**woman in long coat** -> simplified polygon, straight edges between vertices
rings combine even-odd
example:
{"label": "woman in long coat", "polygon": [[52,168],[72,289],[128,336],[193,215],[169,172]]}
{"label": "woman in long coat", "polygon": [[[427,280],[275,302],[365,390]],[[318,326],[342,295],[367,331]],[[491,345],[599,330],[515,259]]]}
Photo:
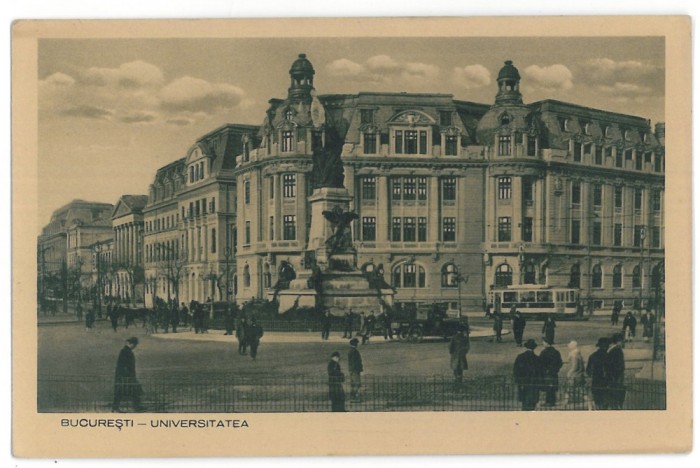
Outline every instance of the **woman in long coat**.
{"label": "woman in long coat", "polygon": [[554,319],[550,314],[545,319],[542,330],[542,333],[545,341],[547,341],[550,345],[554,345],[554,341],[555,333],[556,323]]}
{"label": "woman in long coat", "polygon": [[577,403],[582,401],[584,396],[586,369],[583,357],[579,349],[576,341],[571,341],[568,346],[569,350],[568,359],[569,368],[567,372],[568,392],[568,403]]}

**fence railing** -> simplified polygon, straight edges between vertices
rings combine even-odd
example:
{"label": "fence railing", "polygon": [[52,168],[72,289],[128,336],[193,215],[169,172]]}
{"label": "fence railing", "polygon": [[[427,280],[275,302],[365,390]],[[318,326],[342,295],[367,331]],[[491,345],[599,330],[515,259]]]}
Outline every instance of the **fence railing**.
{"label": "fence railing", "polygon": [[[319,412],[330,411],[328,379],[323,377],[306,377],[286,376],[258,378],[244,378],[237,376],[219,376],[215,379],[187,378],[151,378],[139,379],[144,391],[142,402],[148,412],[162,413],[195,412],[227,413],[232,412]],[[369,375],[362,378],[362,385],[357,398],[351,398],[349,381],[344,382],[347,411],[367,412],[414,411],[515,411],[521,409],[517,387],[509,377],[492,377],[455,383],[451,376],[418,377],[390,377]],[[38,380],[38,412],[108,412],[112,410],[114,384],[112,379],[96,376],[41,376]],[[622,410],[662,410],[666,408],[666,382],[634,379],[626,381]],[[590,387],[569,385],[561,381],[556,392],[556,404],[552,406],[545,405],[545,392],[541,391],[537,410],[585,410],[596,409]],[[123,400],[121,408],[126,411],[133,411],[129,401]]]}

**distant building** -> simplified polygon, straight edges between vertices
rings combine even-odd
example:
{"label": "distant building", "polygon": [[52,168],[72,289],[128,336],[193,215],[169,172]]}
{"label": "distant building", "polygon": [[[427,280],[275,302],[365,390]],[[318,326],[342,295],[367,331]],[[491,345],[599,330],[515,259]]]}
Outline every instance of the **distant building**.
{"label": "distant building", "polygon": [[144,265],[143,260],[144,216],[143,211],[149,197],[145,195],[122,195],[115,206],[112,216],[112,227],[114,232],[113,257],[111,261],[111,272],[113,289],[110,295],[135,303],[144,303]]}

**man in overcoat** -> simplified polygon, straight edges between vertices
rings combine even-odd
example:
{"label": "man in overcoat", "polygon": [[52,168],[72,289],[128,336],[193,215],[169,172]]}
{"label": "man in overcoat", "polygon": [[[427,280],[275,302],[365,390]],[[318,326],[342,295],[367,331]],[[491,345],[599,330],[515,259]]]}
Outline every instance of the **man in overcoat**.
{"label": "man in overcoat", "polygon": [[245,316],[243,314],[238,320],[236,328],[236,337],[238,341],[239,345],[238,350],[240,355],[247,355],[247,349],[248,343],[247,336],[248,326],[247,321]]}
{"label": "man in overcoat", "polygon": [[543,374],[543,386],[545,393],[545,404],[548,406],[554,406],[556,403],[556,396],[558,388],[558,374],[563,365],[563,361],[560,352],[546,340],[542,342],[544,347],[539,356]]}
{"label": "man in overcoat", "polygon": [[513,369],[514,381],[517,386],[518,392],[518,398],[522,405],[522,410],[527,411],[534,410],[539,400],[539,393],[542,382],[542,370],[540,358],[533,352],[537,345],[533,339],[528,339],[524,345],[526,350],[517,356],[515,360]]}
{"label": "man in overcoat", "polygon": [[526,320],[519,311],[515,311],[513,318],[512,327],[515,341],[517,346],[522,346],[522,342],[524,331],[526,324]]}
{"label": "man in overcoat", "polygon": [[460,325],[451,340],[449,345],[450,361],[450,365],[454,375],[455,381],[458,384],[462,382],[464,370],[468,369],[468,365],[466,356],[470,348],[470,344],[467,327],[463,325]]}
{"label": "man in overcoat", "polygon": [[260,340],[264,333],[262,328],[257,323],[255,318],[252,318],[250,324],[247,328],[246,333],[246,339],[250,347],[250,354],[251,358],[255,360],[257,356],[257,352],[260,342]]}
{"label": "man in overcoat", "polygon": [[606,393],[608,386],[608,382],[605,373],[604,363],[606,359],[608,349],[610,345],[610,339],[605,337],[600,337],[596,345],[597,350],[589,356],[586,369],[586,373],[591,379],[591,389],[593,399],[596,409],[607,409]]}
{"label": "man in overcoat", "polygon": [[134,411],[139,412],[144,410],[141,404],[141,398],[143,390],[136,377],[136,369],[135,358],[133,350],[138,344],[138,339],[135,337],[131,337],[126,340],[126,344],[122,349],[118,357],[115,373],[115,379],[114,398],[112,408],[114,412],[121,412],[120,405],[122,399],[127,398],[132,400]]}
{"label": "man in overcoat", "polygon": [[339,363],[340,357],[340,353],[336,351],[332,353],[332,355],[327,367],[329,382],[329,398],[331,402],[331,411],[336,412],[345,412],[345,393],[343,387],[343,383],[345,379]]}
{"label": "man in overcoat", "polygon": [[621,333],[615,333],[612,338],[612,343],[607,352],[604,363],[604,371],[608,385],[606,399],[608,409],[618,410],[622,409],[626,392],[624,382],[625,364],[624,357],[624,353],[622,349],[623,337]]}
{"label": "man in overcoat", "polygon": [[351,398],[357,398],[361,384],[361,374],[363,371],[363,364],[361,355],[357,347],[359,342],[357,338],[352,338],[349,343],[350,345],[350,349],[348,353],[348,367],[350,375],[351,393]]}

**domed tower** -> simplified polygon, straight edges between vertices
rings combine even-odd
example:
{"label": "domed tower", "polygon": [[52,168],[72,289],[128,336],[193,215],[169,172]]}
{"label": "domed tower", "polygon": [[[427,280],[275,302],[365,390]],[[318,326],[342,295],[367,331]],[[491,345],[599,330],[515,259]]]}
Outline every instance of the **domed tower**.
{"label": "domed tower", "polygon": [[301,53],[292,65],[290,69],[291,85],[288,91],[288,100],[295,102],[311,102],[311,92],[313,89],[313,79],[315,71],[310,61],[306,58],[306,54]]}
{"label": "domed tower", "polygon": [[519,83],[521,78],[517,68],[513,64],[512,60],[507,60],[499,72],[497,80],[499,89],[496,98],[496,105],[509,104],[523,104],[522,96],[519,90]]}

